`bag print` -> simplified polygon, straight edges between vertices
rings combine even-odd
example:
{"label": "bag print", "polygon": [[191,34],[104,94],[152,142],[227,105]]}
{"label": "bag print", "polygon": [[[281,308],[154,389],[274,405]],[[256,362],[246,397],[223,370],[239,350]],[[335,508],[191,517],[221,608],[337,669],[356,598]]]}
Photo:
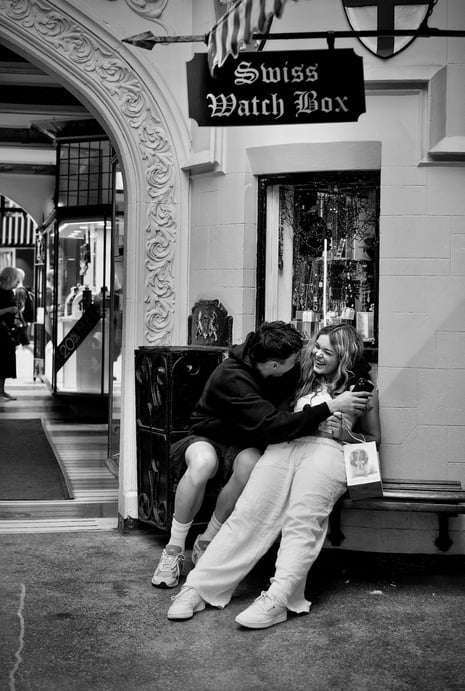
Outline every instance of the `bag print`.
{"label": "bag print", "polygon": [[371,442],[363,442],[344,445],[344,456],[346,469],[347,485],[350,498],[354,499],[371,498],[379,497],[383,495],[379,458],[375,441]]}

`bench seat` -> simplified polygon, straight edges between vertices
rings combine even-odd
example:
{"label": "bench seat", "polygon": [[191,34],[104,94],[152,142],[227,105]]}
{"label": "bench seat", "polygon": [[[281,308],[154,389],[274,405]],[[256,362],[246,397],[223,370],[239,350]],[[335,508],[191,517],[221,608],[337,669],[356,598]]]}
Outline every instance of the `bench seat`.
{"label": "bench seat", "polygon": [[330,528],[328,534],[328,540],[334,546],[339,546],[345,538],[341,528],[341,512],[349,510],[394,511],[436,513],[439,521],[439,533],[434,543],[439,550],[444,552],[448,550],[453,543],[449,535],[449,528],[448,519],[465,513],[465,491],[459,481],[412,480],[396,479],[383,479],[383,497],[353,500],[346,494],[337,502],[330,517]]}

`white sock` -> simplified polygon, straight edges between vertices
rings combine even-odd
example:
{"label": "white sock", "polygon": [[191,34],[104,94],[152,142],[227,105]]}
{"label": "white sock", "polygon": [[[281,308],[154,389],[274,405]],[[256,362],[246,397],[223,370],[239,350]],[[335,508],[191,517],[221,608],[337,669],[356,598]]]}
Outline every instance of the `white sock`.
{"label": "white sock", "polygon": [[185,544],[188,533],[192,525],[193,521],[184,524],[177,521],[173,515],[171,530],[170,539],[168,544],[180,547],[183,552],[185,549]]}
{"label": "white sock", "polygon": [[208,525],[205,531],[201,536],[202,540],[210,542],[215,536],[219,531],[223,524],[216,518],[215,513],[213,513]]}

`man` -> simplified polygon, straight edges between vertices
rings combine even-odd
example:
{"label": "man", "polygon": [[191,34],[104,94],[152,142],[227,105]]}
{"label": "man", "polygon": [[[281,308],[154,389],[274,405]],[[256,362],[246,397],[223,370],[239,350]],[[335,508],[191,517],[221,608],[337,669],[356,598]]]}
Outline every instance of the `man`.
{"label": "man", "polygon": [[360,413],[365,410],[368,394],[347,392],[328,402],[313,407],[307,406],[299,413],[290,412],[290,405],[296,389],[300,372],[298,361],[303,342],[300,334],[292,325],[279,321],[265,323],[248,335],[244,344],[232,347],[227,358],[213,372],[193,413],[190,434],[172,446],[172,461],[179,475],[185,470],[177,487],[170,539],[163,552],[151,582],[156,587],[176,587],[179,581],[187,535],[204,498],[207,482],[220,472],[225,483],[218,497],[212,517],[205,532],[197,537],[192,552],[192,561],[196,562],[230,514],[256,463],[268,444],[291,440],[311,433],[334,412]]}

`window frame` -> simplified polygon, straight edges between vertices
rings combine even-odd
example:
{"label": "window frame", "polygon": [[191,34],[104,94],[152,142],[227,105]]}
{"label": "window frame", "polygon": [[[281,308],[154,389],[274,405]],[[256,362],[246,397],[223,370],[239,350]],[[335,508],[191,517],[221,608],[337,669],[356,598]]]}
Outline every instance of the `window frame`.
{"label": "window frame", "polygon": [[[267,202],[269,188],[280,185],[293,186],[313,186],[317,189],[327,188],[332,185],[339,186],[353,186],[360,185],[375,188],[375,201],[376,211],[375,234],[377,239],[373,261],[374,278],[373,283],[373,301],[375,305],[374,332],[373,345],[366,345],[365,350],[371,362],[378,362],[379,300],[379,239],[380,193],[380,170],[345,170],[343,171],[332,171],[263,175],[258,176],[257,254],[256,279],[256,322],[257,326],[265,320],[266,308],[266,295],[267,275],[269,268],[267,264],[268,246],[267,239],[267,221],[268,213]],[[289,322],[291,318],[291,312],[289,312]]]}

